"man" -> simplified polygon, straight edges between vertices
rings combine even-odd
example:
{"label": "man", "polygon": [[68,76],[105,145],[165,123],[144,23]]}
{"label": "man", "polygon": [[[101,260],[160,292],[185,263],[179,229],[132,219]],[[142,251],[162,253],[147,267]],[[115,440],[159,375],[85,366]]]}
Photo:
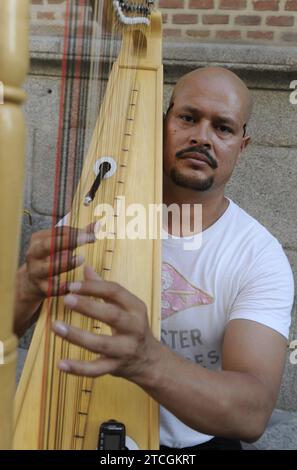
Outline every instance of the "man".
{"label": "man", "polygon": [[[164,201],[167,206],[174,204],[202,204],[202,246],[194,252],[184,250],[183,242],[188,233],[182,232],[182,237],[171,236],[163,242],[163,302],[162,343],[154,338],[148,325],[146,306],[137,298],[119,285],[102,280],[90,267],[85,267],[85,279],[70,286],[64,303],[74,310],[107,323],[113,328],[113,337],[100,336],[56,322],[52,325],[55,333],[75,344],[80,345],[96,353],[104,353],[104,357],[93,362],[60,361],[59,367],[63,372],[96,377],[108,373],[126,378],[146,390],[161,406],[161,444],[170,447],[183,448],[199,445],[210,448],[240,448],[238,440],[252,442],[261,436],[274,407],[283,371],[293,295],[292,273],[285,255],[276,239],[263,227],[224,195],[225,186],[250,139],[246,134],[246,127],[251,111],[252,103],[249,91],[236,74],[221,68],[204,68],[184,76],[175,87],[165,122],[164,145]],[[40,304],[48,285],[50,242],[49,231],[34,236],[28,253],[27,264],[19,271],[16,310],[16,331],[23,331]],[[57,234],[64,257],[59,271],[68,270],[67,255],[77,246],[69,241],[72,228],[60,235],[58,228]],[[78,244],[92,242],[92,234],[80,233]],[[169,224],[168,232],[174,235],[174,227]],[[94,298],[103,298],[104,303],[95,302]],[[195,216],[195,207],[191,212],[192,222]],[[74,259],[73,266],[83,262]]]}

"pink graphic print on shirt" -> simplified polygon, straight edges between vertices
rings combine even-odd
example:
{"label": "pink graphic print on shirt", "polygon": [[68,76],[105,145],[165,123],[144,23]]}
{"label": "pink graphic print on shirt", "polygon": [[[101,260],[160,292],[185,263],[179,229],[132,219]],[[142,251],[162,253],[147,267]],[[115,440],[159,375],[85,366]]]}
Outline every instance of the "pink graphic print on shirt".
{"label": "pink graphic print on shirt", "polygon": [[214,301],[213,297],[191,284],[178,272],[169,263],[162,263],[162,319],[165,319],[181,311],[194,306],[212,304]]}

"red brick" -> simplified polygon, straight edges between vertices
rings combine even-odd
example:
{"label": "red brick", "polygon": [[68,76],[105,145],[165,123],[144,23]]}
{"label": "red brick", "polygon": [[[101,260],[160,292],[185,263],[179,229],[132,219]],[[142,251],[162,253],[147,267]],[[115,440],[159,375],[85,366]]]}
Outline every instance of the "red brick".
{"label": "red brick", "polygon": [[247,33],[247,37],[252,39],[263,40],[272,40],[274,35],[274,32],[270,31],[260,32],[262,31],[248,31]]}
{"label": "red brick", "polygon": [[216,34],[216,38],[228,40],[233,40],[240,39],[241,37],[241,32],[236,30],[232,30],[234,31],[217,31]]}
{"label": "red brick", "polygon": [[261,18],[260,16],[250,15],[240,15],[242,16],[237,16],[235,19],[235,24],[242,25],[246,25],[250,26],[255,25],[259,25],[261,22]]}
{"label": "red brick", "polygon": [[229,15],[203,15],[203,24],[228,24],[229,19]]}
{"label": "red brick", "polygon": [[175,14],[177,15],[173,15],[172,23],[175,24],[196,24],[198,20],[198,15],[182,14]]}
{"label": "red brick", "polygon": [[220,0],[219,8],[222,9],[240,10],[246,8],[246,0]]}
{"label": "red brick", "polygon": [[294,18],[290,16],[268,16],[266,20],[266,24],[272,26],[281,26],[279,27],[286,26],[293,26],[294,22]]}
{"label": "red brick", "polygon": [[38,12],[37,13],[37,19],[44,20],[55,20],[55,12],[43,11],[45,12],[40,11]]}
{"label": "red brick", "polygon": [[181,30],[179,29],[169,29],[165,28],[163,31],[164,36],[171,37],[180,37],[181,35]]}
{"label": "red brick", "polygon": [[168,8],[172,9],[179,8],[183,8],[184,6],[184,0],[160,0],[159,3],[159,7],[162,8]]}
{"label": "red brick", "polygon": [[253,1],[254,10],[261,11],[278,11],[279,9],[279,0],[255,0],[257,1]]}
{"label": "red brick", "polygon": [[190,0],[189,7],[189,8],[198,9],[213,9],[214,7],[214,0]]}
{"label": "red brick", "polygon": [[285,5],[285,10],[290,11],[297,11],[297,0],[288,0]]}
{"label": "red brick", "polygon": [[188,36],[193,37],[204,38],[209,37],[210,33],[210,31],[202,30],[201,31],[197,30],[187,30],[186,33]]}
{"label": "red brick", "polygon": [[64,36],[65,33],[65,29],[64,25],[47,22],[41,24],[35,21],[33,22],[32,22],[30,30],[31,30],[31,34],[41,36]]}
{"label": "red brick", "polygon": [[281,39],[285,41],[297,43],[297,33],[295,32],[285,32],[281,34]]}

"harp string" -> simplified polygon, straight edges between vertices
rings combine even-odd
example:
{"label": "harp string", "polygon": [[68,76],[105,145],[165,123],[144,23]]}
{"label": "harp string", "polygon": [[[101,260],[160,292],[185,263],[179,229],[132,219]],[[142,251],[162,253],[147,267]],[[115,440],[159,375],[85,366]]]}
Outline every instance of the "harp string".
{"label": "harp string", "polygon": [[[80,399],[81,391],[79,394],[80,389],[87,390],[91,390],[92,388],[92,381],[93,380],[84,378],[85,379],[79,379],[82,383],[77,385],[78,396],[77,403],[74,403],[74,414],[75,412],[75,407],[77,410],[78,403]],[[81,327],[90,330],[90,325],[91,327],[91,332],[93,327],[89,324],[95,323],[93,321],[88,319],[84,317],[82,317],[82,322]],[[82,349],[81,350],[81,360],[91,360],[94,356],[93,354]],[[114,129],[110,128],[110,133],[109,140],[112,141],[114,137],[113,133],[112,135],[113,130]],[[114,91],[118,94],[120,86],[120,82],[116,81],[118,88],[119,89]],[[105,187],[105,192],[109,192],[109,187],[107,184]],[[120,109],[118,114],[122,114],[125,110]],[[79,432],[79,427],[76,433],[77,435]],[[131,82],[131,78],[127,79]],[[97,138],[98,142],[99,144],[99,138],[98,140]],[[131,71],[130,74],[131,76]],[[104,201],[104,196],[103,199]]]}
{"label": "harp string", "polygon": [[[81,327],[86,329],[89,331],[98,331],[100,328],[99,323],[92,320],[86,318],[82,318],[82,322]],[[92,390],[93,381],[92,379],[84,378],[82,380],[82,384],[78,386],[77,390],[80,391],[81,389],[86,390]],[[87,360],[89,361],[95,358],[94,354],[83,349],[81,349],[81,360]],[[103,189],[103,202],[105,199],[105,197],[109,198],[109,187],[107,184]],[[114,136],[113,132],[116,131],[110,128],[110,134],[107,141],[113,141]],[[115,90],[116,95],[119,92],[121,84],[118,80],[116,80],[118,90]],[[76,435],[82,431],[79,427],[79,422],[77,425],[77,429],[75,432]],[[78,397],[77,404],[81,398],[81,393],[78,392]],[[121,114],[125,111],[122,109],[120,109],[118,114]],[[99,146],[99,136],[97,136],[97,141]],[[101,272],[102,276],[105,274]],[[73,441],[73,447],[75,444]],[[129,73],[131,76],[131,71]],[[104,277],[106,278],[106,274]],[[107,117],[108,120],[108,114]]]}
{"label": "harp string", "polygon": [[[60,425],[60,431],[56,433],[60,437],[60,441],[57,445],[61,448],[62,444],[62,439],[64,432],[65,399],[66,395],[65,390],[66,390],[68,377],[64,374],[60,374],[60,380],[62,383],[62,390],[61,394],[63,399],[61,402],[60,410],[58,410],[58,415],[61,416]],[[82,388],[82,378],[77,378],[76,394],[76,398],[73,402],[73,416],[76,416],[78,407],[79,399],[79,392]],[[89,84],[90,82],[92,83],[99,75],[95,76],[95,70],[93,65],[94,61],[91,59],[90,66],[89,80],[88,87],[83,85],[83,91],[89,89],[89,96],[91,96]],[[62,344],[62,358],[70,358],[69,349],[69,344],[64,342]],[[69,321],[69,323],[72,323],[72,312],[64,308],[64,320]],[[90,100],[86,100],[84,96],[84,99],[80,107],[89,110],[91,105]],[[71,220],[72,218],[70,225],[75,226],[75,218],[76,217],[72,216],[78,212],[78,208],[74,207],[72,211]],[[75,431],[75,421],[74,423],[74,427],[72,431],[72,436],[79,433]],[[83,33],[82,37],[83,45],[86,41],[85,36]],[[86,131],[87,123],[86,126],[78,126],[78,129],[85,127],[82,131]],[[86,118],[86,122],[91,122],[87,114]],[[87,32],[87,40],[89,41],[91,39]],[[92,46],[88,47],[87,48],[88,53]],[[83,25],[86,21],[86,14],[85,15]],[[88,327],[84,324],[81,326],[84,328]],[[94,58],[93,54],[91,52],[91,58]],[[88,101],[88,106],[85,105],[86,101]],[[86,13],[87,9],[84,9],[85,13]],[[78,109],[78,113],[80,113],[80,109]],[[92,37],[94,38],[94,32]],[[93,94],[92,97],[96,95]]]}
{"label": "harp string", "polygon": [[[98,157],[100,149],[100,127],[94,125],[98,115],[98,111],[103,95],[103,87],[98,86],[105,73],[109,76],[117,47],[117,42],[103,38],[104,21],[103,14],[104,2],[96,0],[94,7],[94,16],[97,20],[90,33],[88,25],[88,9],[86,0],[75,2],[67,0],[66,5],[64,44],[61,87],[60,114],[57,148],[55,186],[53,206],[53,234],[60,216],[68,213],[76,190],[87,148],[90,142],[91,131],[95,128]],[[51,322],[58,318],[70,324],[73,322],[73,313],[65,307],[61,298],[48,299],[45,341],[45,363],[43,373],[43,403],[40,415],[40,448],[49,447],[50,417],[53,413],[56,415],[54,448],[62,449],[64,432],[70,432],[64,427],[66,413],[70,404],[66,402],[66,391],[69,384],[68,374],[58,373],[58,405],[53,398],[55,382],[54,377],[56,364],[51,363],[57,357],[66,359],[71,357],[71,348],[68,342],[60,340],[50,333]],[[72,404],[73,416],[77,416],[83,390],[92,388],[92,379],[77,378],[75,388],[75,399]],[[68,225],[75,227],[79,218],[80,204],[88,189],[82,183],[79,187],[79,196],[72,207]],[[125,82],[132,83],[133,89],[136,82],[136,58],[125,57],[124,62],[132,67],[125,70]],[[99,333],[100,323],[83,316],[80,316],[80,328]],[[55,261],[61,268],[62,258],[54,254],[61,248],[53,242],[51,252],[51,279],[55,271]],[[114,189],[106,183],[100,188],[102,201],[109,199]],[[77,441],[73,437],[80,432],[78,420],[73,420],[72,439],[72,448],[77,448]],[[80,348],[79,360],[94,360],[95,354]],[[126,114],[126,110],[121,108],[112,111],[110,103],[106,103],[107,119],[109,119],[108,113],[115,112],[120,116]],[[108,142],[113,142],[115,134],[118,130],[116,125],[114,128],[109,127]],[[92,263],[93,247],[89,244],[86,248],[86,259]],[[120,32],[116,23],[112,25],[111,37],[118,37]],[[119,80],[115,80],[116,86],[114,92],[118,95],[123,84]],[[74,281],[74,272],[72,271],[66,275],[66,282]],[[136,47],[138,57],[141,45],[140,38]],[[108,273],[101,272],[101,277],[108,278]],[[53,287],[53,283],[49,284],[49,295]],[[93,222],[92,214],[89,210],[90,218],[89,223]],[[89,174],[93,172],[91,165],[88,169]],[[98,270],[100,266],[98,262],[94,267]],[[98,60],[98,52],[103,61]],[[52,386],[48,394],[49,383]],[[61,283],[66,283],[63,276]],[[119,147],[117,154],[122,153]],[[97,22],[100,17],[103,22]],[[133,40],[131,35],[129,41]]]}
{"label": "harp string", "polygon": [[[74,3],[68,0],[66,6],[64,45],[64,50],[62,64],[61,95],[60,104],[60,114],[58,134],[54,199],[53,205],[54,218],[53,229],[54,231],[57,220],[64,211],[67,206],[67,200],[64,194],[70,194],[71,200],[75,189],[75,181],[80,174],[82,162],[77,156],[81,153],[80,149],[83,144],[83,139],[84,133],[77,137],[75,144],[71,146],[71,125],[67,121],[72,110],[76,116],[80,118],[80,125],[75,126],[79,130],[82,126],[83,116],[86,105],[82,106],[85,100],[85,87],[81,87],[81,82],[80,78],[83,61],[82,56],[85,51],[80,50],[87,42],[82,40],[84,36],[81,25],[79,32],[78,25],[79,12]],[[49,363],[49,335],[51,319],[51,312],[57,309],[57,300],[48,301],[48,306],[45,349],[45,368],[50,370]],[[51,274],[53,274],[55,261],[62,261],[53,255],[57,248],[52,243],[51,258]],[[65,159],[65,155],[69,155],[71,150],[75,150],[75,156],[69,166],[70,159]],[[80,49],[78,54],[76,54],[76,39],[81,37],[81,44]],[[45,392],[48,377],[45,369],[43,384]],[[40,415],[44,421],[45,410]],[[84,2],[80,0],[79,7],[82,7]],[[44,422],[41,422],[40,429],[44,428]],[[72,60],[74,55],[78,57],[76,61]],[[50,282],[49,289],[51,291],[53,287]],[[82,112],[78,114],[78,108],[81,108]],[[69,315],[65,314],[65,321]],[[63,186],[66,191],[62,192]]]}
{"label": "harp string", "polygon": [[[67,89],[66,88],[67,60],[66,59],[69,46],[70,26],[70,6],[69,1],[66,1],[65,25],[64,32],[64,49],[62,61],[61,87],[60,102],[60,110],[58,131],[57,146],[56,164],[55,185],[53,205],[55,209],[57,205],[57,189],[60,177],[60,172],[61,152],[63,140],[63,120],[64,102]],[[48,375],[50,372],[49,362],[50,358],[50,335],[51,313],[51,303],[55,303],[48,300],[46,307],[45,337],[44,348],[44,362],[42,374],[42,397],[40,411],[38,445],[39,449],[42,449],[44,445],[44,438],[45,434],[46,418],[45,400],[48,380]],[[49,297],[53,286],[51,279],[54,269],[54,255],[55,247],[52,241],[50,260]],[[51,231],[54,231],[54,223]],[[56,217],[55,212],[53,218]],[[47,428],[47,433],[50,431]]]}
{"label": "harp string", "polygon": [[[80,137],[80,129],[84,127],[85,110],[85,106],[80,106],[85,104],[85,99],[84,92],[87,87],[82,87],[84,76],[82,64],[84,62],[83,58],[88,49],[88,35],[85,40],[84,30],[86,23],[86,10],[84,10],[84,19],[82,23],[80,20],[82,3],[80,0],[77,10],[78,14],[75,17],[75,26],[73,36],[74,49],[73,54],[75,58],[72,62],[74,69],[73,87],[71,88],[72,94],[69,105],[71,108],[71,122],[73,114],[75,117],[75,122],[70,127],[70,134],[73,126],[76,131],[72,137],[73,141],[73,146],[68,147],[67,151],[68,157],[67,161],[70,161],[70,154],[76,155],[76,148],[79,157],[83,148],[84,134],[82,132]],[[64,417],[66,410],[66,395],[65,391],[67,386],[67,376],[59,373],[58,392],[59,400],[58,405],[55,438],[55,448],[61,448],[63,434],[68,431],[64,427]],[[71,317],[71,313],[62,304],[63,315],[62,319],[68,322]],[[61,352],[61,356],[68,355],[67,351],[69,347],[68,343],[62,342]],[[73,163],[74,171],[67,166],[67,175],[74,173],[74,181],[76,174],[75,169],[77,160],[81,159],[75,158]],[[71,180],[66,188],[71,184],[71,199],[73,198],[75,187]],[[78,41],[75,40],[78,35]],[[80,120],[80,115],[83,118]]]}
{"label": "harp string", "polygon": [[[59,374],[59,397],[61,397],[58,404],[58,410],[57,414],[60,418],[58,422],[58,428],[56,432],[56,448],[61,448],[62,444],[62,438],[65,431],[63,426],[64,422],[65,409],[67,405],[65,401],[66,395],[65,391],[67,387],[67,383],[68,379],[64,374]],[[69,343],[62,342],[62,350],[61,357],[69,357]],[[62,307],[64,314],[62,318],[64,322],[65,321],[71,323],[71,312],[63,306]],[[85,83],[79,79],[81,74],[78,74],[77,79],[77,86],[82,95],[87,87],[84,85],[82,89],[81,83]],[[79,31],[79,37],[82,45],[84,45],[86,41],[84,34],[80,34],[81,32]],[[79,53],[75,61],[77,68],[81,58]],[[77,109],[78,116],[82,109]],[[74,410],[76,406],[75,400],[73,403]],[[75,126],[78,130],[83,126]],[[85,99],[82,104],[83,104],[85,110]],[[86,16],[84,18],[83,24],[85,24]],[[80,7],[82,6],[80,2]],[[82,106],[79,107],[82,108]],[[72,195],[73,198],[73,192]]]}

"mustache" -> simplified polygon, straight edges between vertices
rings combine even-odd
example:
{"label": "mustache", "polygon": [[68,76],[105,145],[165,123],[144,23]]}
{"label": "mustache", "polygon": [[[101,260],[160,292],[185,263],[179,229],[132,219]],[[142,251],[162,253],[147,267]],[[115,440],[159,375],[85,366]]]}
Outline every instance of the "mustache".
{"label": "mustache", "polygon": [[183,154],[192,153],[199,153],[204,155],[207,159],[211,168],[216,169],[218,166],[218,164],[214,157],[208,152],[208,150],[203,147],[195,146],[193,147],[189,147],[180,151],[176,153],[176,158],[181,158],[185,155]]}

